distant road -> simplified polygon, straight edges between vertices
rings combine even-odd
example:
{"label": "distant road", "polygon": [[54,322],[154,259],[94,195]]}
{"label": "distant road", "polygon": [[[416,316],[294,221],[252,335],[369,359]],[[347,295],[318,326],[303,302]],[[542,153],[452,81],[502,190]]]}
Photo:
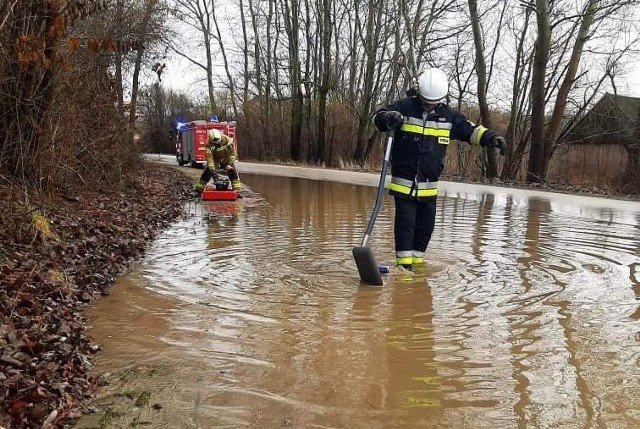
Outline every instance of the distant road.
{"label": "distant road", "polygon": [[[282,165],[242,162],[237,162],[236,165],[240,174],[244,173],[251,174],[292,177],[316,180],[322,180],[338,182],[350,183],[367,186],[378,186],[379,174],[372,173],[354,172],[343,170]],[[146,159],[153,161],[174,165],[178,167],[175,156],[162,154],[151,154],[146,156]],[[183,167],[185,168],[192,169],[189,167]]]}
{"label": "distant road", "polygon": [[[640,212],[640,202],[612,199],[535,190],[444,181],[439,181],[438,186],[439,191],[449,196],[476,200],[484,194],[492,194],[498,197],[510,197],[517,199],[539,198],[561,203],[598,208],[606,208]],[[357,172],[325,168],[292,166],[286,165],[244,162],[236,163],[239,173],[289,177],[338,182],[377,187],[379,180],[379,174],[375,173]],[[175,156],[162,154],[148,154],[145,159],[178,167]],[[190,170],[190,167],[182,167]]]}

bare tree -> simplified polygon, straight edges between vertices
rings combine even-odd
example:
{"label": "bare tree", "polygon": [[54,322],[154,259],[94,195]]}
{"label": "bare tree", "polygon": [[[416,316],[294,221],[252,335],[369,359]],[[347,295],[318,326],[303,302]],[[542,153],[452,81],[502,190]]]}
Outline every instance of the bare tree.
{"label": "bare tree", "polygon": [[509,148],[501,176],[502,180],[514,180],[519,172],[529,141],[530,128],[524,118],[531,108],[527,89],[531,78],[534,51],[528,48],[527,43],[531,16],[533,12],[531,8],[524,8],[522,16],[516,15],[510,24],[513,34],[515,45],[515,55],[512,66],[512,87],[510,100],[509,119],[506,136]]}
{"label": "bare tree", "polygon": [[300,49],[300,30],[299,26],[300,20],[300,5],[299,0],[282,0],[284,26],[288,39],[289,64],[288,65],[291,90],[291,117],[290,140],[290,156],[293,161],[301,161],[301,143],[302,129],[303,97],[301,86],[302,79],[301,74]]}
{"label": "bare tree", "polygon": [[317,143],[316,160],[323,164],[327,158],[326,145],[326,109],[327,99],[331,83],[331,67],[332,63],[331,59],[332,29],[332,12],[331,8],[332,2],[329,0],[321,0],[320,7],[322,11],[320,22],[321,32],[320,30],[322,51],[320,58],[320,84],[318,94],[318,117],[317,130],[318,134]]}
{"label": "bare tree", "polygon": [[[466,96],[469,90],[475,67],[471,49],[469,49],[469,40],[467,36],[459,33],[456,37],[456,43],[451,54],[454,60],[453,64],[452,79],[454,86],[451,96],[456,98],[456,110],[461,111]],[[466,159],[465,154],[469,150],[467,146],[456,144],[457,174],[466,171]]]}
{"label": "bare tree", "polygon": [[374,98],[374,88],[376,65],[379,47],[382,42],[382,23],[384,7],[384,2],[380,0],[370,0],[367,6],[365,24],[366,30],[361,35],[364,40],[364,48],[365,52],[364,65],[364,78],[362,95],[359,99],[359,117],[357,133],[356,147],[353,157],[354,161],[360,165],[364,165],[370,152],[373,141],[366,138],[366,135],[372,109]]}
{"label": "bare tree", "polygon": [[[239,5],[240,20],[242,31],[242,43],[243,69],[243,78],[242,97],[241,102],[243,103],[248,100],[249,86],[249,45],[250,47],[247,25],[247,21],[244,6],[244,0],[239,0]],[[260,60],[259,43],[255,43],[255,60],[257,64]],[[251,0],[249,0],[249,7],[253,6]]]}
{"label": "bare tree", "polygon": [[[536,46],[536,54],[532,84],[532,103],[531,148],[527,176],[529,182],[538,182],[546,179],[549,163],[556,147],[558,138],[561,132],[569,95],[576,84],[580,64],[586,43],[596,34],[598,24],[608,20],[616,20],[620,14],[633,9],[629,8],[638,5],[637,1],[625,1],[611,2],[600,0],[587,0],[577,14],[557,12],[553,15],[548,2],[541,0],[536,1],[536,11],[538,18],[538,40]],[[552,32],[560,29],[566,23],[568,27],[564,34],[560,33],[562,42],[559,48],[560,58],[554,62],[550,80],[545,81],[545,75],[552,38]],[[545,125],[545,106],[552,96],[556,98],[549,122]],[[568,53],[566,62],[561,60]],[[551,24],[552,15],[555,19]],[[546,91],[546,98],[542,95]]]}
{"label": "bare tree", "polygon": [[[508,3],[504,1],[502,10],[499,13],[499,17],[496,27],[496,33],[494,46],[490,53],[489,73],[488,74],[485,58],[485,48],[480,15],[478,11],[477,0],[468,0],[475,50],[475,68],[477,76],[477,93],[481,123],[488,128],[492,128],[491,115],[487,98],[487,93],[491,70],[493,69],[496,50],[501,39],[501,33],[502,25]],[[496,155],[494,150],[489,148],[484,148],[483,152],[486,163],[486,176],[490,178],[498,177]]]}
{"label": "bare tree", "polygon": [[140,74],[144,58],[147,53],[147,47],[153,43],[156,39],[157,31],[161,26],[159,23],[158,15],[161,5],[158,0],[145,0],[144,5],[140,19],[137,23],[137,27],[138,43],[135,51],[134,66],[132,76],[131,96],[129,108],[129,133],[132,143],[133,138],[137,113],[137,106],[140,78]]}
{"label": "bare tree", "polygon": [[[248,0],[248,6],[252,32],[251,36],[244,36],[247,41],[251,40],[251,46],[244,45],[244,57],[246,61],[252,60],[251,64],[245,63],[245,90],[244,103],[249,103],[249,88],[251,84],[257,93],[257,100],[252,99],[251,104],[257,104],[263,109],[263,114],[254,116],[253,121],[258,127],[259,132],[251,140],[255,145],[258,156],[262,159],[266,158],[269,151],[267,147],[268,125],[270,121],[270,104],[267,100],[270,82],[272,61],[270,61],[271,29],[271,18],[275,0],[269,0],[269,14],[264,18],[259,2]],[[266,47],[262,46],[263,33],[267,41]],[[243,32],[247,31],[243,22]],[[264,32],[260,33],[260,26]],[[263,69],[267,69],[265,72],[263,76]],[[245,17],[243,12],[240,17]]]}
{"label": "bare tree", "polygon": [[144,145],[150,151],[154,153],[175,153],[175,147],[169,136],[169,131],[171,131],[171,123],[170,112],[168,108],[168,95],[158,81],[147,88],[143,88],[141,92],[140,108],[144,113],[145,129],[141,139]]}
{"label": "bare tree", "polygon": [[549,0],[536,0],[535,7],[535,11],[537,18],[537,38],[535,48],[534,64],[531,85],[532,113],[531,114],[531,147],[529,157],[529,165],[526,179],[530,182],[536,182],[542,180],[542,161],[544,153],[543,141],[544,137],[545,109],[545,90],[547,65],[551,43],[551,28],[550,19]]}
{"label": "bare tree", "polygon": [[234,78],[231,73],[227,52],[225,47],[226,41],[223,40],[214,3],[211,4],[211,17],[215,28],[216,34],[214,38],[218,43],[220,53],[222,57],[224,70],[227,77],[227,87],[229,92],[234,118],[237,118],[238,112],[235,90]]}
{"label": "bare tree", "polygon": [[213,52],[212,48],[214,37],[214,25],[212,17],[214,6],[214,0],[175,0],[176,5],[173,13],[180,23],[184,24],[189,30],[194,31],[202,37],[201,42],[195,46],[204,48],[204,59],[200,60],[189,53],[186,48],[188,44],[184,46],[174,43],[171,48],[180,56],[184,58],[197,67],[205,72],[210,106],[212,111],[217,111],[215,96]]}

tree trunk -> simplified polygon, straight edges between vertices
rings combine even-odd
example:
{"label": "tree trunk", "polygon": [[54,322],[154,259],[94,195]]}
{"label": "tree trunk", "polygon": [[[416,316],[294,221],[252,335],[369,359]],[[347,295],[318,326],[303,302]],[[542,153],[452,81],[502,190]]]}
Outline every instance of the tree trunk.
{"label": "tree trunk", "polygon": [[[207,84],[208,94],[209,108],[211,112],[217,112],[217,106],[215,100],[214,86],[213,79],[213,66],[211,45],[210,28],[203,32],[204,34],[204,44],[206,56],[206,70]],[[206,20],[209,21],[209,17],[207,16]]]}
{"label": "tree trunk", "polygon": [[[266,134],[266,128],[265,124],[272,124],[271,94],[273,67],[274,62],[271,61],[272,44],[271,33],[273,26],[273,19],[276,8],[275,0],[269,0],[269,7],[266,24],[267,42],[267,51],[265,56],[266,62],[266,73],[264,87],[264,91],[259,93],[261,98],[260,102],[264,104],[265,117],[263,126],[265,130],[265,136]],[[283,129],[283,124],[278,128],[278,132],[282,133]],[[285,138],[279,138],[280,142],[284,142]]]}
{"label": "tree trunk", "polygon": [[557,138],[562,125],[562,121],[565,113],[568,96],[573,86],[584,47],[585,43],[588,41],[590,28],[594,20],[594,14],[597,6],[600,0],[590,0],[586,6],[569,61],[567,65],[567,69],[561,85],[557,94],[553,112],[545,133],[541,169],[541,177],[546,179],[549,163],[554,151]]}
{"label": "tree trunk", "polygon": [[148,41],[148,31],[151,21],[152,16],[155,10],[157,0],[148,0],[146,5],[139,37],[142,42],[136,52],[132,82],[131,97],[129,109],[129,121],[128,134],[132,145],[134,140],[137,107],[137,103],[139,88],[139,77],[142,65],[142,62],[145,51],[145,45]]}
{"label": "tree trunk", "polygon": [[367,157],[367,148],[371,146],[366,135],[367,128],[369,127],[375,75],[375,70],[377,55],[377,48],[380,31],[380,22],[383,10],[383,3],[378,0],[369,0],[366,24],[365,44],[366,58],[364,76],[364,86],[360,103],[357,134],[356,148],[352,158],[356,163],[362,166],[366,163]]}
{"label": "tree trunk", "polygon": [[322,26],[322,44],[321,65],[322,73],[320,78],[321,82],[319,89],[319,100],[317,130],[318,136],[317,141],[316,162],[322,166],[327,160],[325,130],[326,122],[326,108],[328,93],[330,88],[331,56],[331,38],[332,34],[331,5],[331,0],[322,0],[322,5],[323,15],[321,20]]}
{"label": "tree trunk", "polygon": [[139,76],[141,68],[143,55],[145,49],[143,45],[141,45],[136,52],[136,54],[132,79],[131,98],[129,106],[129,121],[128,134],[131,144],[133,144],[135,131],[135,127],[137,112],[137,101],[139,89]]}
{"label": "tree trunk", "polygon": [[287,33],[289,41],[289,66],[291,81],[291,100],[292,104],[291,109],[290,148],[290,156],[293,161],[301,161],[301,143],[302,127],[303,105],[303,95],[300,88],[301,82],[301,77],[299,53],[299,0],[292,0],[289,8],[289,0],[283,0],[285,14],[284,18],[285,22],[285,29]]}
{"label": "tree trunk", "polygon": [[[244,4],[243,0],[239,0],[239,4],[240,16],[244,49],[243,50],[243,61],[244,59],[242,98],[242,103],[246,103],[248,99],[249,77],[249,58],[248,54],[249,48],[246,19],[244,11]],[[256,56],[255,61],[256,65],[259,64],[260,59],[258,55],[259,53],[259,49],[257,49],[258,44],[258,40],[257,36],[255,41],[256,51]],[[250,5],[252,0],[248,0]]]}
{"label": "tree trunk", "polygon": [[537,39],[535,45],[535,51],[531,89],[532,112],[531,113],[531,144],[527,174],[527,182],[539,182],[543,180],[544,140],[545,110],[545,83],[546,69],[550,50],[551,32],[551,28],[549,18],[549,0],[536,0],[537,29],[538,29]]}
{"label": "tree trunk", "polygon": [[[477,0],[468,0],[472,26],[476,58],[475,65],[477,77],[477,84],[478,100],[481,118],[481,123],[488,128],[492,127],[486,93],[487,89],[487,77],[486,64],[484,56],[484,47],[480,24],[480,19],[477,8]],[[497,168],[495,151],[493,149],[483,148],[486,164],[486,177],[493,178],[497,177]]]}
{"label": "tree trunk", "polygon": [[[123,82],[122,66],[123,58],[122,52],[118,49],[115,55],[115,75],[117,96],[117,100],[119,111],[123,112],[124,105]],[[120,22],[122,18],[123,14],[123,4],[122,0],[118,0],[116,4],[116,22]],[[118,38],[122,38],[120,34],[118,34]]]}
{"label": "tree trunk", "polygon": [[[258,16],[255,9],[254,0],[248,0],[249,10],[251,20],[251,24],[254,35],[253,47],[254,57],[255,85],[258,94],[257,101],[264,112],[264,115],[257,115],[256,119],[259,131],[255,137],[259,159],[263,159],[263,157],[272,155],[268,149],[267,140],[264,139],[269,133],[268,124],[270,124],[270,109],[268,92],[265,88],[262,73],[262,64],[263,58],[261,51],[259,33],[259,27],[257,21]],[[271,11],[273,7],[273,1],[269,2],[270,13],[266,23],[267,27],[265,31],[267,40],[267,47],[265,56],[267,69],[266,73],[266,88],[270,85],[271,76],[270,72],[271,63],[270,59],[271,45]],[[247,87],[246,89],[245,102],[248,102],[248,72],[249,74],[248,64],[245,64],[245,80]],[[249,57],[248,53],[249,49],[247,44],[244,49],[246,62]],[[265,97],[265,90],[267,94]]]}
{"label": "tree trunk", "polygon": [[510,148],[507,154],[501,177],[504,180],[515,180],[519,172],[526,148],[527,139],[522,139],[518,137],[519,124],[522,120],[523,114],[525,95],[526,91],[524,89],[530,75],[530,63],[524,50],[524,44],[528,31],[530,17],[531,13],[529,9],[525,9],[524,23],[519,36],[516,50],[515,67],[513,73],[513,82],[509,121],[505,138]]}

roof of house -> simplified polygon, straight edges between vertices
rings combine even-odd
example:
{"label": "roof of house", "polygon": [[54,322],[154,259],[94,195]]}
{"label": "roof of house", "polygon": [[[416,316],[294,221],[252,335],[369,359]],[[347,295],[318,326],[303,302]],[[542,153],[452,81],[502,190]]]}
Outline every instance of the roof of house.
{"label": "roof of house", "polygon": [[570,143],[623,143],[635,137],[640,109],[640,98],[606,93],[589,111],[572,126],[563,139]]}
{"label": "roof of house", "polygon": [[629,120],[635,124],[637,121],[640,108],[640,97],[623,96],[606,93],[603,97],[607,97],[611,98],[614,104],[626,115]]}

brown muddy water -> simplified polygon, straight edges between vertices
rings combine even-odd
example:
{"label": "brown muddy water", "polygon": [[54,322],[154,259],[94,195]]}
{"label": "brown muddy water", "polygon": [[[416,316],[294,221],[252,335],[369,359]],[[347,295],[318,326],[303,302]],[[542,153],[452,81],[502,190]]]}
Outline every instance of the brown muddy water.
{"label": "brown muddy water", "polygon": [[[231,203],[218,207],[189,203],[186,215],[153,244],[142,263],[118,282],[90,312],[92,338],[102,346],[94,369],[109,381],[93,404],[96,414],[82,419],[75,427],[244,428],[640,428],[640,211],[594,200],[557,196],[549,199],[493,188],[477,193],[462,186],[457,192],[440,192],[436,230],[428,250],[426,266],[410,276],[393,269],[381,288],[362,286],[350,250],[360,243],[375,196],[375,188],[320,181],[244,174],[243,180],[265,200],[247,199],[237,211]],[[387,196],[369,244],[381,264],[393,262],[392,200]]]}

